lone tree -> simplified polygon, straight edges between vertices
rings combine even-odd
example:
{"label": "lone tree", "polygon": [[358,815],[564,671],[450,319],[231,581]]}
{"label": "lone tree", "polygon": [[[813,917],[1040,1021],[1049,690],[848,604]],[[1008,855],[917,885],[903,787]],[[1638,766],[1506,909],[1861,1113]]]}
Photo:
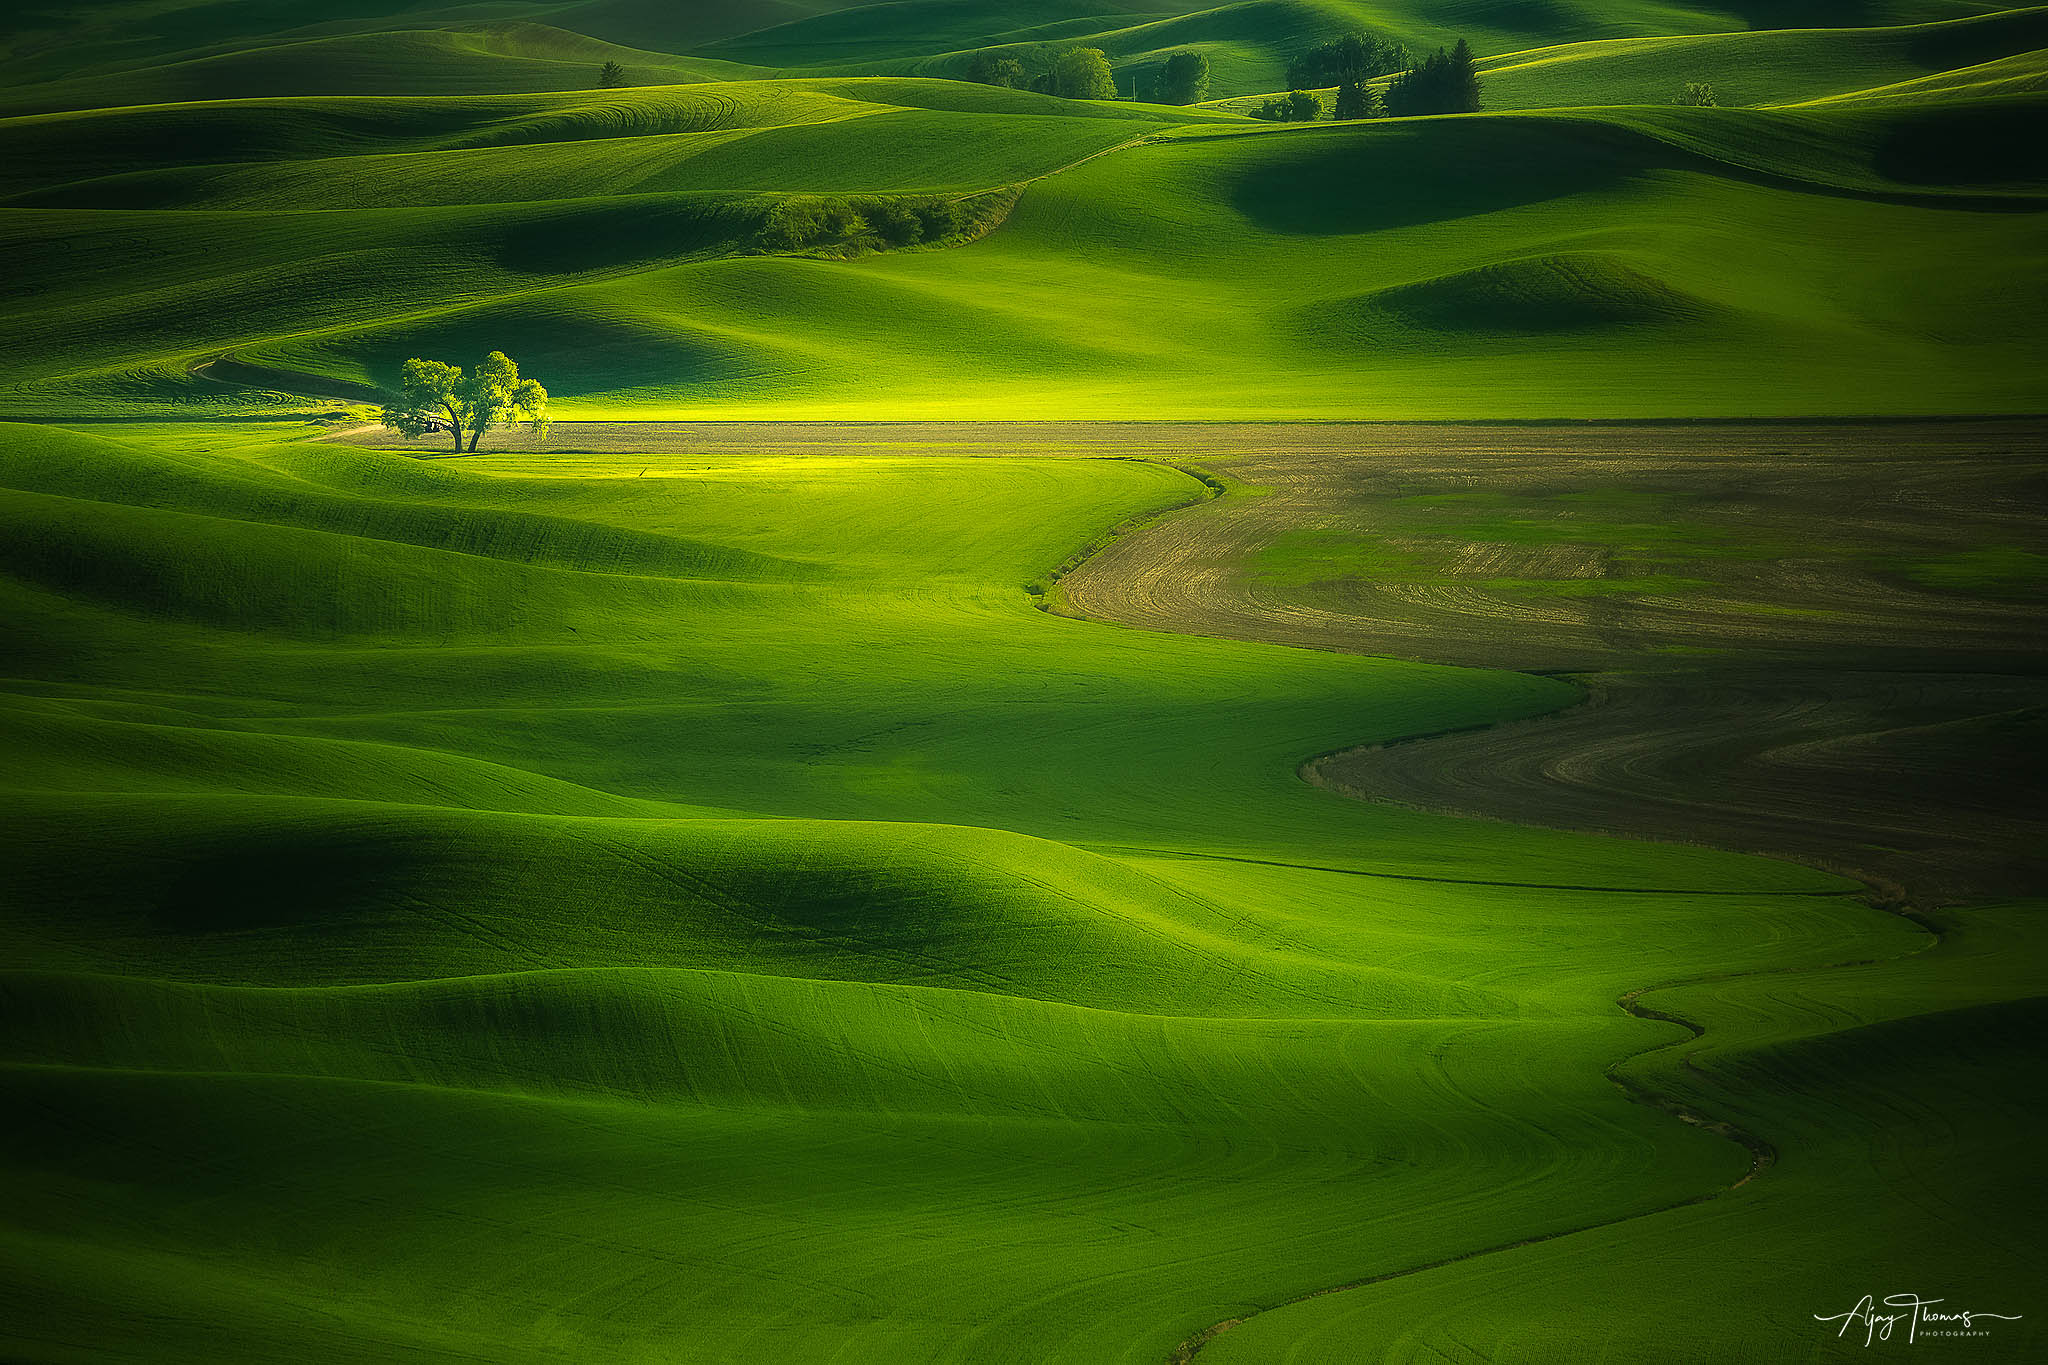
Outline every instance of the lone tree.
{"label": "lone tree", "polygon": [[403,366],[399,398],[381,411],[381,423],[412,439],[445,428],[452,433],[454,453],[466,450],[474,453],[481,435],[493,427],[524,420],[536,433],[545,435],[550,425],[547,391],[534,379],[520,379],[517,364],[501,352],[493,351],[477,365],[473,374],[467,374],[458,366],[412,357]]}
{"label": "lone tree", "polygon": [[1190,51],[1172,53],[1167,60],[1158,90],[1159,102],[1180,105],[1195,105],[1207,96],[1210,80],[1210,63],[1206,54]]}
{"label": "lone tree", "polygon": [[1718,102],[1711,82],[1686,82],[1680,94],[1674,101],[1677,105],[1692,107],[1717,107]]}
{"label": "lone tree", "polygon": [[624,88],[626,84],[626,76],[624,68],[615,61],[607,61],[600,70],[598,85],[599,89],[617,89]]}
{"label": "lone tree", "polygon": [[1102,50],[1094,48],[1075,48],[1062,53],[1053,67],[1053,93],[1069,99],[1113,100],[1118,96],[1107,56]]}

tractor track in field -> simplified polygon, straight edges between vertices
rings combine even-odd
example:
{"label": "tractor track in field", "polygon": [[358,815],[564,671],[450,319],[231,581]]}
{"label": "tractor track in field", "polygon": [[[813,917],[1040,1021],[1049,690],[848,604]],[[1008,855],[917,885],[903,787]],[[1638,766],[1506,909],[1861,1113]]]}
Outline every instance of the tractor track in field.
{"label": "tractor track in field", "polygon": [[1010,202],[989,225],[960,244],[977,239],[1000,226],[1024,191],[1031,185],[1073,170],[1091,161],[1137,146],[1160,140],[1164,137],[1160,129],[1151,129],[1063,164],[1007,184],[945,196],[951,203],[964,203],[990,196],[1006,194],[1011,195]]}
{"label": "tractor track in field", "polygon": [[185,369],[188,376],[229,389],[265,389],[294,395],[352,403],[380,403],[386,401],[386,395],[371,386],[305,372],[291,371],[244,362],[231,351],[189,363]]}

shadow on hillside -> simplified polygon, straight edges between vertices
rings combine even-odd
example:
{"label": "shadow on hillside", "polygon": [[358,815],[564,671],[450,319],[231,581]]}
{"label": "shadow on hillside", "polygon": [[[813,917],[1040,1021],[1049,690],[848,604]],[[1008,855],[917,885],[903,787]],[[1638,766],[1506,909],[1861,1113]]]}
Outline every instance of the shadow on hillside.
{"label": "shadow on hillside", "polygon": [[367,840],[357,833],[265,830],[244,838],[232,838],[171,867],[161,887],[143,899],[153,927],[179,934],[231,934],[278,928],[309,928],[373,914],[405,914],[415,877],[428,860],[401,838]]}
{"label": "shadow on hillside", "polygon": [[726,201],[704,195],[652,195],[568,202],[558,206],[551,205],[513,221],[496,239],[482,243],[502,268],[529,275],[551,277],[621,269],[706,256],[729,250],[752,229],[753,218]]}
{"label": "shadow on hillside", "polygon": [[1297,236],[1381,231],[1486,214],[1534,203],[1617,187],[1656,162],[1645,143],[1608,137],[1588,125],[1546,125],[1541,121],[1492,118],[1431,120],[1331,130],[1293,139],[1301,144],[1247,172],[1233,187],[1233,207],[1264,229]]}
{"label": "shadow on hillside", "polygon": [[2044,105],[2030,101],[2022,104],[1970,105],[1925,109],[1897,122],[1886,133],[1873,154],[1873,167],[1882,177],[1902,185],[2037,185],[2048,180],[2048,143],[2040,135]]}

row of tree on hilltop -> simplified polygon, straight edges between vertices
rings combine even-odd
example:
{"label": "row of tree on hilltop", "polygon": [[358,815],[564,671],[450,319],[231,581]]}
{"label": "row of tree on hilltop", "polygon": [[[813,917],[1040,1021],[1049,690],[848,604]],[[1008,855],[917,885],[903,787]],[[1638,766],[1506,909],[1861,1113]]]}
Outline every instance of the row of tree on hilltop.
{"label": "row of tree on hilltop", "polygon": [[[1461,38],[1450,51],[1441,47],[1417,64],[1405,46],[1359,31],[1319,44],[1296,57],[1288,66],[1289,93],[1266,101],[1255,116],[1278,121],[1309,121],[1320,117],[1321,103],[1310,91],[1335,87],[1334,118],[1342,120],[1476,111],[1480,106],[1476,60],[1468,42]],[[1121,99],[1107,54],[1099,48],[1075,47],[1058,52],[1045,69],[1031,74],[1020,57],[983,50],[972,59],[966,78],[977,83],[1085,100]],[[1134,75],[1130,97],[1156,103],[1190,105],[1207,98],[1211,67],[1206,54],[1186,49],[1169,55],[1156,76]],[[617,89],[627,85],[626,72],[615,62],[606,62],[600,72],[598,88]],[[1372,81],[1392,74],[1383,94]],[[1711,87],[1700,86],[1706,103],[1712,103]],[[1702,102],[1688,85],[1686,102]]]}
{"label": "row of tree on hilltop", "polygon": [[[1098,48],[1070,48],[1056,55],[1047,69],[1032,74],[1019,57],[983,51],[975,56],[967,71],[968,79],[979,83],[1079,99],[1116,99],[1121,97],[1107,54]],[[1184,105],[1198,103],[1207,96],[1211,71],[1207,56],[1191,50],[1170,54],[1157,77],[1133,76],[1130,97],[1151,102]]]}
{"label": "row of tree on hilltop", "polygon": [[[1358,31],[1317,45],[1298,55],[1288,66],[1289,93],[1267,101],[1255,113],[1260,117],[1282,121],[1309,121],[1321,116],[1321,103],[1310,91],[1335,87],[1335,117],[1342,120],[1476,111],[1480,106],[1476,56],[1462,37],[1451,50],[1440,47],[1417,63],[1404,45]],[[1032,73],[1020,55],[990,51],[978,52],[967,69],[967,79],[980,83],[1077,99],[1107,100],[1121,98],[1108,56],[1101,49],[1077,47],[1058,52],[1045,69]],[[1210,83],[1210,59],[1198,51],[1170,53],[1155,76],[1135,75],[1129,97],[1165,104],[1195,104],[1207,97]],[[1382,90],[1374,81],[1392,75]]]}
{"label": "row of tree on hilltop", "polygon": [[[1321,103],[1311,90],[1335,86],[1334,119],[1345,120],[1474,112],[1480,108],[1480,84],[1472,46],[1462,37],[1449,51],[1441,47],[1417,64],[1402,44],[1387,44],[1369,34],[1351,34],[1313,48],[1289,65],[1290,92],[1265,101],[1253,114],[1272,121],[1313,121],[1321,116]],[[1382,91],[1374,79],[1398,72]]]}

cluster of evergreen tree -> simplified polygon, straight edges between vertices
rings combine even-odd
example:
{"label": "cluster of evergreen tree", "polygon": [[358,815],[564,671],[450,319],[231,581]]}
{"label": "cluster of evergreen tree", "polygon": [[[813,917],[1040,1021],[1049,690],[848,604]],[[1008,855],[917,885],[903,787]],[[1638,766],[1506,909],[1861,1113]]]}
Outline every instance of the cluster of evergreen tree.
{"label": "cluster of evergreen tree", "polygon": [[1469,43],[1461,38],[1450,52],[1440,47],[1419,65],[1412,66],[1389,85],[1385,95],[1385,109],[1389,115],[1400,116],[1474,112],[1480,108],[1480,90],[1475,58]]}
{"label": "cluster of evergreen tree", "polygon": [[1386,111],[1378,91],[1363,80],[1348,80],[1337,85],[1332,118],[1339,121],[1351,121],[1379,117]]}
{"label": "cluster of evergreen tree", "polygon": [[[1442,48],[1415,65],[1405,48],[1360,32],[1321,44],[1298,57],[1289,67],[1290,92],[1267,100],[1253,113],[1270,121],[1311,121],[1320,117],[1320,103],[1310,90],[1335,86],[1333,118],[1340,121],[1368,119],[1387,114],[1399,116],[1476,111],[1479,107],[1479,85],[1475,58],[1469,43],[1461,38],[1450,52]],[[1384,98],[1372,82],[1376,77],[1400,72],[1386,88]]]}

